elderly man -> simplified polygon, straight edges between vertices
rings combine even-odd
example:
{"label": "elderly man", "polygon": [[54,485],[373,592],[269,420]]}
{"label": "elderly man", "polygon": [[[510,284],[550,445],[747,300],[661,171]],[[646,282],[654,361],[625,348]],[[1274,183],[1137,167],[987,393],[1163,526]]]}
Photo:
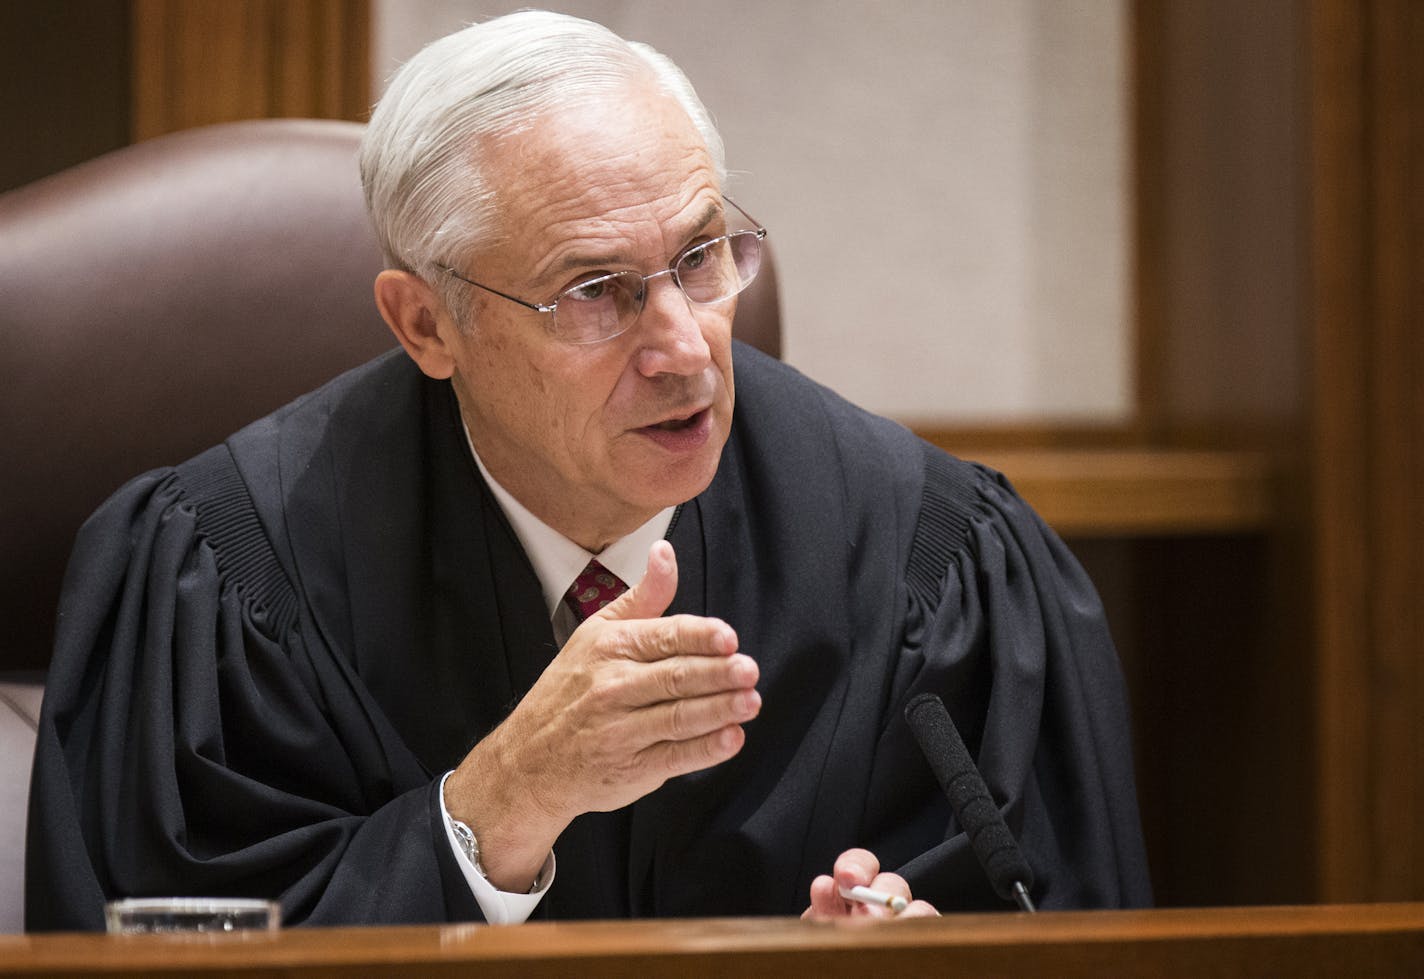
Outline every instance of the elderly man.
{"label": "elderly man", "polygon": [[840,896],[840,887],[863,883],[913,900],[905,914],[998,905],[900,713],[911,697],[930,690],[945,698],[1037,876],[1033,897],[1047,907],[1134,905],[1148,900],[1121,681],[1099,604],[1071,555],[994,473],[950,458],[729,338],[736,296],[757,274],[765,230],[727,197],[721,140],[685,78],[666,58],[577,19],[526,12],[470,28],[429,46],[396,76],[369,124],[361,159],[368,204],[389,260],[374,297],[402,347],[256,423],[195,460],[133,480],[87,522],[74,549],[37,753],[28,872],[30,927],[99,927],[107,898],[187,894],[280,898],[288,922],[341,923],[674,915],[884,913]]}

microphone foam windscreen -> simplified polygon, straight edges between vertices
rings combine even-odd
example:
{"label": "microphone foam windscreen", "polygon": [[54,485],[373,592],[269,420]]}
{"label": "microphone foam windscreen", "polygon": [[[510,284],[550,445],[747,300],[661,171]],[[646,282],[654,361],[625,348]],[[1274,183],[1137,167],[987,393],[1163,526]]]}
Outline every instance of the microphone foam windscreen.
{"label": "microphone foam windscreen", "polygon": [[1033,883],[1033,874],[993,800],[956,727],[939,697],[929,692],[914,697],[905,708],[904,716],[952,807],[996,893],[1005,900],[1014,900],[1013,884],[1018,880],[1028,889]]}

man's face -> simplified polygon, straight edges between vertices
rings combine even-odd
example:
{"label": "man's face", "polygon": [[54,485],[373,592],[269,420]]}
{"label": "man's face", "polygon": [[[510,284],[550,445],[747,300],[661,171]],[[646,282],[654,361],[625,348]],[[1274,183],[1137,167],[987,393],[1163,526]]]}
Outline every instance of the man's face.
{"label": "man's face", "polygon": [[[734,396],[730,338],[735,299],[708,306],[690,305],[669,275],[650,280],[644,309],[632,328],[615,339],[575,346],[552,337],[544,315],[476,289],[471,333],[451,335],[455,388],[476,449],[495,478],[546,523],[593,551],[634,529],[661,509],[698,495],[711,481],[730,428]],[[699,135],[680,105],[644,84],[621,98],[545,116],[531,130],[487,145],[485,159],[503,216],[497,244],[474,255],[454,257],[462,274],[529,301],[550,302],[561,291],[592,275],[631,269],[647,274],[664,269],[689,245],[727,231],[717,173]]]}

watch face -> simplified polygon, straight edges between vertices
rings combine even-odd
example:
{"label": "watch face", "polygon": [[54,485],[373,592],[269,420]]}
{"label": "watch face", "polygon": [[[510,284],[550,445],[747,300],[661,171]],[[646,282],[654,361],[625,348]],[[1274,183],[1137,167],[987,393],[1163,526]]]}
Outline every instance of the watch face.
{"label": "watch face", "polygon": [[488,878],[480,862],[480,854],[478,842],[471,829],[462,821],[450,818],[450,827],[459,842],[464,853],[480,876]]}

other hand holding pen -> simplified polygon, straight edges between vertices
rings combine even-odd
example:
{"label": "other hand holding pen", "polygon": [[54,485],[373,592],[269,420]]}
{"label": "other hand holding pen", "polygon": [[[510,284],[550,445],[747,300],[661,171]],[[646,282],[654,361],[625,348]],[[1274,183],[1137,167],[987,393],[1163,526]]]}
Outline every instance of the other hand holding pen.
{"label": "other hand holding pen", "polygon": [[879,860],[867,850],[857,848],[845,851],[836,860],[832,875],[820,875],[812,882],[810,890],[810,905],[802,914],[802,919],[819,919],[854,916],[873,917],[939,917],[939,911],[926,901],[913,899],[908,883],[896,873],[880,873]]}

